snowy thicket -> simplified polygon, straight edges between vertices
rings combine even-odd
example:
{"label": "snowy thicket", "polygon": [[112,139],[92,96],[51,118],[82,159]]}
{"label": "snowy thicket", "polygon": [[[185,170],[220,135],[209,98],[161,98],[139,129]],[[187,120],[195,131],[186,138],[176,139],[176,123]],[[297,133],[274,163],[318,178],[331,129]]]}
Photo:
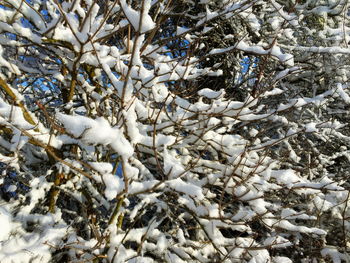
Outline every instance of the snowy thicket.
{"label": "snowy thicket", "polygon": [[0,162],[2,199],[0,210],[0,262],[248,262],[255,263],[278,262],[342,262],[350,260],[350,196],[349,187],[350,133],[348,128],[350,95],[348,89],[350,43],[349,6],[347,0],[202,0],[198,1],[144,0],[0,0]]}

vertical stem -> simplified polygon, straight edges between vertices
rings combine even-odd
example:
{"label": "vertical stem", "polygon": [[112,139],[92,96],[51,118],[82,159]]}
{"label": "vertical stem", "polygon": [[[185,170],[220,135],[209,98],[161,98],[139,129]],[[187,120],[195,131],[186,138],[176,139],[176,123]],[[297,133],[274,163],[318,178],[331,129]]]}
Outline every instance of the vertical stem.
{"label": "vertical stem", "polygon": [[[116,220],[116,218],[122,205],[124,200],[124,196],[120,196],[122,197],[119,197],[115,208],[108,222],[109,225],[113,224]],[[119,228],[119,221],[120,215],[117,220],[118,226]]]}
{"label": "vertical stem", "polygon": [[49,203],[49,211],[50,213],[54,213],[55,212],[56,202],[58,195],[60,191],[59,191],[58,187],[61,183],[61,178],[63,178],[63,174],[61,173],[56,173],[54,183],[54,187],[53,185],[50,192]]}

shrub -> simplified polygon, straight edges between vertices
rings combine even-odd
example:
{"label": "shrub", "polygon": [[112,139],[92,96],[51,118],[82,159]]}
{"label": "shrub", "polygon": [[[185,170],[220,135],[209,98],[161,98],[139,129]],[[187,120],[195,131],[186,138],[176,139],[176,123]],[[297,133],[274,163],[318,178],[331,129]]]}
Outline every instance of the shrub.
{"label": "shrub", "polygon": [[312,262],[316,260],[347,261],[349,241],[349,182],[346,169],[349,161],[348,102],[348,45],[349,19],[346,1],[235,1],[174,1],[22,0],[0,0],[0,124],[1,128],[0,151],[3,202],[0,211],[1,233],[0,262]]}

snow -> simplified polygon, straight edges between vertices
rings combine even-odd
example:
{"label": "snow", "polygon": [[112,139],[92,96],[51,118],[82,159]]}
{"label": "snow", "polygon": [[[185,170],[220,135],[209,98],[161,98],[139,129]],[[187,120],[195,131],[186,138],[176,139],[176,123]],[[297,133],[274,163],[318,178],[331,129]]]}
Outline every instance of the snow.
{"label": "snow", "polygon": [[278,183],[286,185],[286,187],[290,188],[293,187],[294,184],[299,182],[303,182],[304,180],[299,177],[294,170],[289,169],[287,170],[277,170],[271,171],[271,177],[275,178],[276,179]]}
{"label": "snow", "polygon": [[265,97],[266,97],[282,94],[283,92],[284,91],[278,88],[274,88],[273,90],[265,92],[263,95]]}
{"label": "snow", "polygon": [[277,57],[281,62],[286,64],[288,66],[294,66],[294,59],[292,55],[290,54],[284,54],[281,49],[281,48],[275,45],[271,48],[271,55]]}
{"label": "snow", "polygon": [[257,251],[253,251],[249,253],[251,253],[253,257],[252,258],[249,262],[250,263],[259,263],[268,262],[270,257],[268,251],[265,249],[261,249]]}
{"label": "snow", "polygon": [[186,263],[186,261],[182,260],[179,256],[173,253],[169,252],[168,251],[165,255],[165,258],[166,262],[177,263]]}
{"label": "snow", "polygon": [[181,159],[178,159],[177,160],[175,151],[171,151],[169,152],[165,147],[164,150],[163,154],[164,162],[164,173],[168,175],[170,179],[171,178],[176,178],[185,172],[185,170],[182,164],[181,163]]}
{"label": "snow", "polygon": [[179,241],[180,244],[185,244],[186,242],[186,238],[185,238],[183,230],[179,228],[177,232],[177,237]]}
{"label": "snow", "polygon": [[325,197],[321,195],[318,195],[314,197],[313,202],[314,206],[320,211],[324,212],[327,211],[332,208],[333,204],[325,199]]}
{"label": "snow", "polygon": [[275,224],[279,227],[290,231],[305,233],[313,233],[319,235],[326,235],[327,233],[327,232],[321,229],[317,228],[310,228],[303,226],[298,226],[294,225],[288,221],[286,220],[282,220]]}
{"label": "snow", "polygon": [[142,55],[140,51],[141,48],[145,38],[145,35],[140,35],[136,40],[133,47],[133,60],[131,61],[132,65],[136,65],[142,67],[143,64],[141,59],[141,55]]}
{"label": "snow", "polygon": [[273,256],[273,261],[271,262],[276,263],[293,263],[293,261],[286,257],[278,256],[274,257]]}
{"label": "snow", "polygon": [[225,93],[223,89],[219,91],[214,91],[208,88],[204,88],[206,89],[202,89],[198,91],[198,95],[201,96],[207,97],[207,98],[211,99],[215,99],[220,97],[224,95]]}
{"label": "snow", "polygon": [[275,77],[274,80],[275,81],[279,80],[285,77],[289,74],[298,70],[299,70],[299,67],[291,67],[293,68],[289,68],[279,72]]}
{"label": "snow", "polygon": [[[299,26],[298,17],[298,16],[293,13],[285,12],[283,7],[274,0],[271,0],[272,5],[278,10],[279,15],[293,27],[295,27]],[[273,28],[276,29],[278,28]]]}
{"label": "snow", "polygon": [[[59,241],[67,232],[66,227],[62,226],[53,226],[40,224],[43,226],[40,233],[21,233],[25,236],[21,239],[20,235],[12,235],[10,239],[2,240],[2,243],[0,247],[0,261],[6,263],[18,262],[21,263],[34,262],[38,263],[43,262],[49,262],[52,257],[49,244],[52,246],[58,245]],[[9,223],[10,218],[5,219],[4,211],[5,210],[1,209],[0,214],[0,222],[4,224],[2,227],[8,227],[6,231],[12,228]],[[11,223],[19,229],[20,224],[15,224],[12,221]],[[4,230],[1,231],[4,233]]]}
{"label": "snow", "polygon": [[7,192],[15,192],[17,188],[17,186],[15,185],[11,185],[7,188]]}
{"label": "snow", "polygon": [[337,86],[336,91],[340,97],[345,101],[343,102],[350,103],[350,97],[345,91],[342,84],[341,83],[337,83]]}
{"label": "snow", "polygon": [[1,227],[0,234],[0,242],[2,242],[8,240],[10,234],[12,229],[12,217],[10,213],[4,208],[0,207],[0,223]]}
{"label": "snow", "polygon": [[101,174],[107,174],[112,172],[113,168],[112,164],[104,162],[89,162],[89,166],[90,165]]}
{"label": "snow", "polygon": [[161,235],[158,239],[157,244],[157,248],[160,253],[164,252],[167,248],[168,247],[168,243],[166,238],[165,235]]}
{"label": "snow", "polygon": [[[120,0],[120,3],[123,11],[128,20],[136,31],[140,31],[140,33],[144,33],[151,30],[155,27],[155,23],[153,21],[151,17],[148,13],[151,6],[151,0],[147,0],[143,1],[143,12],[134,10],[131,6],[129,6],[126,2],[126,0]],[[140,23],[141,25],[141,30],[139,27]],[[143,14],[141,18],[141,13]]]}
{"label": "snow", "polygon": [[20,23],[16,22],[13,25],[13,29],[14,29],[16,33],[25,37],[36,43],[41,44],[41,38],[36,34],[35,34],[28,28],[23,27]]}
{"label": "snow", "polygon": [[106,196],[108,200],[112,200],[122,191],[124,187],[124,183],[122,179],[114,175],[110,174],[104,174],[102,177],[105,185],[106,187],[105,192],[105,196]]}
{"label": "snow", "polygon": [[204,196],[200,187],[183,181],[181,178],[176,178],[178,179],[168,180],[166,184],[171,188],[177,191],[185,194],[189,196],[193,196],[197,198],[200,200],[204,198]]}
{"label": "snow", "polygon": [[332,247],[327,247],[323,249],[322,248],[321,253],[322,257],[330,257],[332,259],[333,263],[336,263],[347,262],[349,258],[347,257],[343,254],[339,252],[336,248]]}
{"label": "snow", "polygon": [[289,240],[281,236],[276,236],[272,237],[268,237],[268,238],[264,240],[264,246],[271,246],[273,248],[283,248],[288,247],[293,245]]}
{"label": "snow", "polygon": [[308,132],[316,132],[318,131],[317,126],[316,128],[317,123],[309,123],[305,125],[305,131]]}
{"label": "snow", "polygon": [[266,50],[262,47],[264,46],[254,45],[250,45],[245,42],[241,40],[234,46],[218,49],[213,49],[208,53],[211,55],[226,53],[234,49],[237,49],[245,52],[254,54],[259,55],[265,55],[270,54],[274,57],[276,58],[282,63],[290,67],[294,67],[294,60],[293,55],[285,53],[283,53],[280,47],[275,45],[271,48]]}
{"label": "snow", "polygon": [[57,113],[56,118],[62,123],[69,134],[71,134],[76,138],[81,138],[83,142],[94,145],[100,144],[103,145],[108,145],[118,153],[118,154],[127,158],[133,155],[133,148],[129,142],[124,136],[121,130],[116,127],[111,127],[107,120],[101,117],[94,120],[93,119],[78,115],[74,116]]}
{"label": "snow", "polygon": [[[349,257],[336,246],[329,246],[325,234],[334,232],[341,222],[349,229],[350,223],[342,218],[349,212],[345,165],[333,170],[339,159],[350,160],[346,115],[349,101],[348,66],[343,55],[350,54],[344,33],[348,28],[336,22],[338,7],[328,8],[337,1],[317,7],[312,1],[289,8],[275,1],[218,1],[200,0],[200,7],[177,13],[177,1],[116,1],[30,1],[12,0],[0,13],[0,78],[7,82],[11,92],[3,90],[0,100],[0,181],[3,195],[11,197],[10,203],[3,199],[0,209],[0,262],[54,262],[61,251],[72,261],[90,261],[97,255],[106,254],[102,261],[117,262],[153,262],[159,259],[169,262],[210,262],[221,259],[225,262],[233,261],[290,263],[294,259],[288,251],[310,239],[321,240],[319,251],[325,260],[346,261]],[[73,99],[68,102],[62,101],[62,89],[70,86],[74,67],[78,73]],[[233,91],[224,86],[209,87],[206,78],[224,78]],[[234,22],[235,32],[221,32],[222,23]],[[46,117],[43,110],[32,104],[36,101],[45,104],[52,119]],[[249,58],[248,65],[247,72],[242,72],[242,57]],[[40,84],[30,81],[40,78],[47,90],[40,90]],[[109,222],[117,203],[121,204],[115,218]],[[219,42],[209,40],[212,33],[219,34]],[[26,110],[33,118],[35,125],[28,124]],[[261,79],[257,88],[252,85],[261,72]],[[196,6],[197,1],[186,1],[186,7]],[[324,20],[307,23],[311,17]],[[224,59],[210,63],[211,57]],[[179,45],[182,50],[175,51],[174,46]],[[337,145],[331,149],[325,143]],[[232,71],[223,73],[226,66]],[[318,23],[324,29],[316,30]],[[120,196],[123,202],[116,202]]]}
{"label": "snow", "polygon": [[299,46],[301,45],[295,46],[291,46],[280,44],[280,46],[285,48],[289,50],[293,50],[298,51],[315,53],[326,54],[350,54],[350,48],[345,48],[338,46],[327,47],[319,46],[314,46],[310,47],[306,46]]}
{"label": "snow", "polygon": [[4,125],[5,123],[6,125],[7,121],[11,121],[11,123],[17,127],[24,129],[29,129],[33,128],[33,125],[29,124],[25,119],[23,115],[22,109],[19,107],[8,104],[1,98],[0,99],[0,123]]}
{"label": "snow", "polygon": [[176,35],[180,35],[185,34],[188,30],[189,32],[189,29],[184,27],[177,27],[176,34]]}
{"label": "snow", "polygon": [[14,64],[10,63],[5,59],[2,56],[2,55],[4,51],[1,45],[0,47],[0,65],[5,67],[9,70],[16,74],[20,74],[20,71],[18,67]]}

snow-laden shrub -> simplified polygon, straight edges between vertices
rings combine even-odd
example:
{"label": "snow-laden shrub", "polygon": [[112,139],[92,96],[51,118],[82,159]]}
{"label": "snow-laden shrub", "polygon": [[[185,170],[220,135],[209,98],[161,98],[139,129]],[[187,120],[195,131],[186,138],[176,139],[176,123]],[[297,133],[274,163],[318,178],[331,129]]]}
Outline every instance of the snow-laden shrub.
{"label": "snow-laden shrub", "polygon": [[347,177],[349,133],[347,129],[349,95],[347,88],[349,48],[348,8],[346,1],[229,1],[165,1],[30,0],[0,0],[0,126],[1,130],[0,149],[2,201],[0,211],[0,262],[293,262],[318,260],[347,261],[349,241],[349,181]]}

